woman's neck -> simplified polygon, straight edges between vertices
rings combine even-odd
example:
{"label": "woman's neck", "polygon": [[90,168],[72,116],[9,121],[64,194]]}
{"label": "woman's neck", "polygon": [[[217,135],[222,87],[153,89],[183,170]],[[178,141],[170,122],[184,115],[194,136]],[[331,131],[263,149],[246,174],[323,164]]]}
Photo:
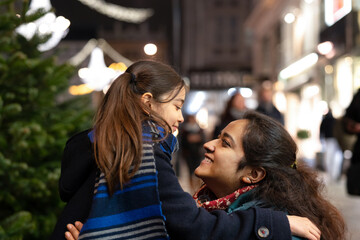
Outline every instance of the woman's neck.
{"label": "woman's neck", "polygon": [[232,186],[225,186],[217,184],[215,184],[211,182],[205,182],[204,180],[204,182],[207,186],[207,188],[211,190],[213,193],[218,199],[226,196],[234,192],[238,189],[242,187],[242,185]]}

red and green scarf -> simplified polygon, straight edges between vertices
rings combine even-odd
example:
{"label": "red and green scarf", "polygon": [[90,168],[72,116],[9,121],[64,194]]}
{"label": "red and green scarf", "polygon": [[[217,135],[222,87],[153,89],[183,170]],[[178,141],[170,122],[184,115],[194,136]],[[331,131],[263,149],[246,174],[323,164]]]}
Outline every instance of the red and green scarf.
{"label": "red and green scarf", "polygon": [[201,207],[205,208],[208,212],[215,210],[225,210],[241,195],[251,190],[257,186],[258,185],[253,185],[244,187],[239,189],[232,193],[224,197],[216,199],[216,197],[207,187],[205,183],[193,196],[198,206]]}

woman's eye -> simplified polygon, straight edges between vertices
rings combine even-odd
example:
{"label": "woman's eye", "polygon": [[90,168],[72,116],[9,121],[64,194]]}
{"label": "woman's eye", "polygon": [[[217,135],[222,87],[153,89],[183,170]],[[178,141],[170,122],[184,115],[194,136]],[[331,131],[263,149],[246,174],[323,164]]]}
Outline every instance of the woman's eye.
{"label": "woman's eye", "polygon": [[222,145],[226,147],[231,147],[229,142],[223,139],[222,141]]}

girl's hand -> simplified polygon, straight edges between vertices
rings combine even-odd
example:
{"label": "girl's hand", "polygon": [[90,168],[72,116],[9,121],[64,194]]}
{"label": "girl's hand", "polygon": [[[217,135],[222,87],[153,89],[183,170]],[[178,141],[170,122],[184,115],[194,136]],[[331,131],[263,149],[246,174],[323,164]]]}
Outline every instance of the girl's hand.
{"label": "girl's hand", "polygon": [[296,216],[287,216],[289,221],[291,233],[294,235],[305,238],[311,240],[320,240],[321,232],[308,218]]}
{"label": "girl's hand", "polygon": [[68,223],[67,228],[69,231],[65,232],[65,238],[68,240],[77,240],[79,236],[80,231],[83,226],[83,223],[79,222],[81,221],[76,221],[74,225],[73,224],[69,224]]}

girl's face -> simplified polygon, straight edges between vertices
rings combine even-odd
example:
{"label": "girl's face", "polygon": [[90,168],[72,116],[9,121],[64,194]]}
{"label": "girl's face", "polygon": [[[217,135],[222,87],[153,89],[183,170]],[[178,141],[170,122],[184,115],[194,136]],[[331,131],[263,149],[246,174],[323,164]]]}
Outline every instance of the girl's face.
{"label": "girl's face", "polygon": [[195,171],[195,175],[200,178],[206,183],[207,187],[213,191],[217,197],[223,197],[235,191],[241,187],[241,179],[246,173],[247,169],[238,170],[239,163],[244,155],[242,144],[242,138],[244,129],[247,124],[247,120],[236,120],[227,125],[227,127],[223,129],[218,139],[215,139],[204,144],[204,147],[206,151],[204,159]]}
{"label": "girl's face", "polygon": [[[152,109],[156,112],[171,126],[172,132],[174,132],[178,129],[180,122],[181,124],[184,120],[181,109],[183,105],[185,100],[186,92],[185,88],[183,87],[175,97],[170,102],[162,103],[158,103],[156,102],[151,105]],[[170,93],[164,96],[164,100],[172,97],[173,92]]]}

